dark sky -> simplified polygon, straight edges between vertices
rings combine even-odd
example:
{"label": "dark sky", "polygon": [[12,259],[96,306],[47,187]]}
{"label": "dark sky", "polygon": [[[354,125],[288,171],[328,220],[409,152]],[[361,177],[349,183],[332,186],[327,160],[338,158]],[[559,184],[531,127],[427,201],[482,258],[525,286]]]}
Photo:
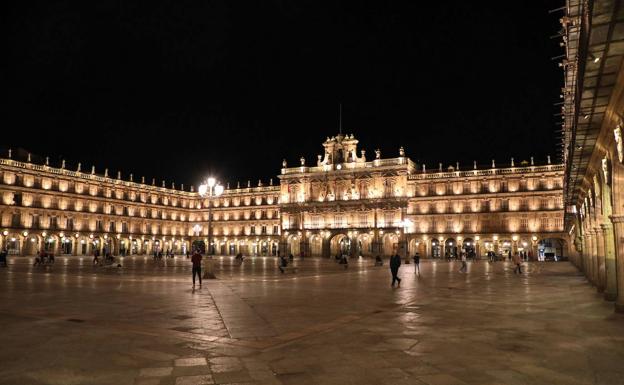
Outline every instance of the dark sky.
{"label": "dark sky", "polygon": [[560,13],[549,15],[547,10],[563,6],[563,1],[470,2],[418,1],[175,1],[67,1],[13,2],[3,5],[4,50],[1,79],[5,100],[3,104],[1,144],[50,157],[54,163],[64,157],[72,168],[80,160],[85,170],[95,163],[98,173],[104,168],[145,177],[196,185],[201,177],[213,172],[226,182],[267,180],[278,175],[283,157],[293,166],[303,154],[311,165],[322,150],[322,140],[337,133],[339,103],[343,104],[343,131],[355,134],[370,159],[379,147],[383,157],[396,157],[401,144],[412,159],[436,169],[438,162],[472,165],[473,158],[486,165],[495,157],[500,164],[533,156],[542,163],[547,154],[555,154],[555,112],[563,75],[551,57],[562,54],[557,41],[548,38],[557,32]]}

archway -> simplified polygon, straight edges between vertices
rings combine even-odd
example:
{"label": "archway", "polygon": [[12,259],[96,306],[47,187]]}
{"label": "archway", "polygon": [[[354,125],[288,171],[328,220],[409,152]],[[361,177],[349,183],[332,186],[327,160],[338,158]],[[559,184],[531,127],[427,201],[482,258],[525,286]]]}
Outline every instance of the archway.
{"label": "archway", "polygon": [[20,239],[20,235],[18,234],[8,234],[5,239],[5,244],[9,255],[20,255],[21,250]]}
{"label": "archway", "polygon": [[48,235],[44,237],[43,247],[43,251],[47,253],[51,253],[56,254],[58,241],[57,237],[54,235]]}
{"label": "archway", "polygon": [[89,254],[88,245],[88,238],[84,237],[85,236],[80,236],[76,241],[76,246],[78,247],[77,251],[77,255],[87,255]]}
{"label": "archway", "polygon": [[372,256],[372,237],[368,233],[358,234],[356,241],[356,255],[367,256]]}
{"label": "archway", "polygon": [[292,234],[288,236],[287,241],[287,248],[286,253],[287,255],[291,254],[295,256],[300,254],[300,241],[299,236],[295,235],[296,234]]}
{"label": "archway", "polygon": [[192,251],[198,250],[201,254],[205,254],[206,250],[206,244],[203,240],[199,240],[199,239],[192,242]]}
{"label": "archway", "polygon": [[513,252],[512,244],[511,240],[507,239],[504,239],[499,241],[499,252],[501,253],[503,260],[505,259],[509,259]]}
{"label": "archway", "polygon": [[322,246],[323,238],[320,234],[315,234],[311,236],[310,241],[310,246],[311,256],[321,256],[322,254]]}
{"label": "archway", "polygon": [[565,254],[566,240],[559,238],[543,238],[538,241],[538,260],[543,261],[559,261],[568,257]]}
{"label": "archway", "polygon": [[436,238],[432,238],[431,241],[431,257],[434,258],[441,258],[441,248],[440,241]]}
{"label": "archway", "polygon": [[35,255],[39,252],[38,248],[40,243],[40,238],[39,236],[35,234],[31,234],[24,239],[24,244],[23,246],[24,250],[24,255]]}
{"label": "archway", "polygon": [[445,255],[446,259],[457,258],[458,254],[457,241],[453,238],[447,238],[444,245],[445,247]]}
{"label": "archway", "polygon": [[462,246],[462,250],[465,254],[467,258],[475,258],[476,256],[476,246],[475,241],[471,238],[465,238],[463,241]]}
{"label": "archway", "polygon": [[427,257],[426,252],[426,244],[423,240],[419,238],[416,238],[409,241],[409,252],[412,256],[418,253],[421,258],[423,258]]}
{"label": "archway", "polygon": [[59,255],[71,255],[73,251],[73,249],[74,243],[72,238],[70,237],[63,237],[61,240],[60,244]]}
{"label": "archway", "polygon": [[337,234],[331,238],[330,243],[330,252],[332,256],[339,255],[351,255],[351,250],[352,244],[350,239],[347,235],[343,234]]}
{"label": "archway", "polygon": [[383,235],[382,242],[382,252],[384,256],[389,256],[393,255],[398,252],[398,236],[394,233],[388,233]]}

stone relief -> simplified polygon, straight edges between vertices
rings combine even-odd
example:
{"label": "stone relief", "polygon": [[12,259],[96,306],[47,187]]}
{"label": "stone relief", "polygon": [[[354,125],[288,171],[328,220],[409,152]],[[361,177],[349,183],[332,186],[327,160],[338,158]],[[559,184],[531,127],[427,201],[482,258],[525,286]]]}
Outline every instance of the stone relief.
{"label": "stone relief", "polygon": [[622,133],[622,124],[618,124],[614,130],[614,133],[618,158],[621,163],[624,162],[624,145]]}

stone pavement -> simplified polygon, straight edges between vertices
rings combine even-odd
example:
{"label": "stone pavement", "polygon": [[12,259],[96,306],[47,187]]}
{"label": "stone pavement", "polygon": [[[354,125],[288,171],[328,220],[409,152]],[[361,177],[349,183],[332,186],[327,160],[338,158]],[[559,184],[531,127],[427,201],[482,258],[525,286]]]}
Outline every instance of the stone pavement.
{"label": "stone pavement", "polygon": [[523,276],[515,276],[509,263],[469,263],[468,274],[458,273],[459,263],[425,261],[421,265],[422,277],[415,277],[412,264],[401,266],[401,288],[391,288],[388,267],[373,267],[372,260],[352,260],[347,270],[331,261],[316,259],[295,262],[299,267],[297,274],[279,274],[275,258],[249,258],[239,267],[230,256],[214,260],[218,280],[204,281],[203,288],[191,288],[189,260],[178,258],[157,263],[140,256],[124,258],[121,269],[92,267],[90,258],[73,257],[58,258],[54,267],[32,267],[30,258],[9,258],[9,268],[0,268],[0,384],[187,384],[425,384],[429,385],[624,384],[624,316],[613,313],[613,307],[603,299],[569,263],[531,263]]}

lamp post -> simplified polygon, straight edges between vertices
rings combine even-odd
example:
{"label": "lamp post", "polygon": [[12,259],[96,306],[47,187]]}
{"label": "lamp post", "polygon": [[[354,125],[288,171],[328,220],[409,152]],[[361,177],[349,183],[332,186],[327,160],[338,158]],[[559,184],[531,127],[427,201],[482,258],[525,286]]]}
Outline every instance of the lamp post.
{"label": "lamp post", "polygon": [[[199,195],[203,198],[208,198],[208,252],[207,254],[211,255],[212,249],[212,198],[220,196],[224,192],[224,187],[220,184],[218,184],[215,178],[209,177],[205,182],[199,186],[198,191]],[[213,272],[212,260],[210,260],[207,265],[207,269],[203,277],[212,279],[216,278]]]}

